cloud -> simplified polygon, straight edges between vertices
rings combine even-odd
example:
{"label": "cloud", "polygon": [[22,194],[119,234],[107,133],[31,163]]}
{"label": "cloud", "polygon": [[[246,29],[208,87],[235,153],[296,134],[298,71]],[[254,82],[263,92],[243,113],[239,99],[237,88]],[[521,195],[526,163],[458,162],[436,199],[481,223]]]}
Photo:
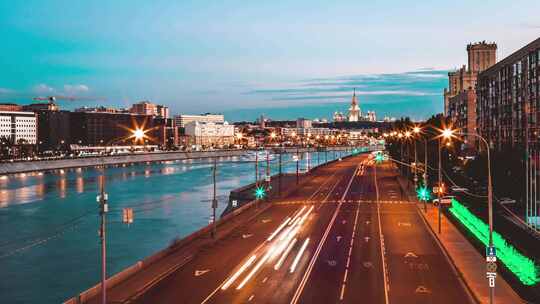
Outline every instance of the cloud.
{"label": "cloud", "polygon": [[14,91],[6,88],[1,88],[0,86],[0,94],[8,94],[13,92]]}
{"label": "cloud", "polygon": [[88,92],[90,90],[88,86],[83,84],[75,84],[73,85],[69,84],[65,84],[64,87],[64,92],[69,95],[74,95]]}
{"label": "cloud", "polygon": [[40,94],[50,94],[55,92],[55,89],[43,83],[35,86],[34,85],[33,92]]}

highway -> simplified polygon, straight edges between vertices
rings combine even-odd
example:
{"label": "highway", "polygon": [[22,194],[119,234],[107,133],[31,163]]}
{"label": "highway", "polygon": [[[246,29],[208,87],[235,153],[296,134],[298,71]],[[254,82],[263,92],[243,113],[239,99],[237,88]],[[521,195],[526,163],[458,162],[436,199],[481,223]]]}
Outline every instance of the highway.
{"label": "highway", "polygon": [[376,165],[365,154],[345,159],[317,169],[309,180],[288,196],[228,236],[198,253],[193,259],[134,300],[137,303],[404,303],[473,303],[422,219],[414,203],[409,203],[401,192],[393,167],[387,164]]}

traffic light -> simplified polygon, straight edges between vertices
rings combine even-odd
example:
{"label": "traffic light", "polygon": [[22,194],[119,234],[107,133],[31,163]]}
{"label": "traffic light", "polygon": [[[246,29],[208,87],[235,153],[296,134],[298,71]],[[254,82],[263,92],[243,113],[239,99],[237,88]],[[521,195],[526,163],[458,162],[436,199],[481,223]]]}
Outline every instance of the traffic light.
{"label": "traffic light", "polygon": [[419,200],[426,201],[430,200],[431,196],[431,195],[428,188],[422,186],[417,189],[417,196]]}
{"label": "traffic light", "polygon": [[255,193],[255,198],[259,200],[264,198],[266,195],[266,189],[264,187],[260,186],[261,187],[256,188]]}
{"label": "traffic light", "polygon": [[378,163],[381,163],[384,159],[384,157],[382,153],[377,153],[375,157],[375,161]]}

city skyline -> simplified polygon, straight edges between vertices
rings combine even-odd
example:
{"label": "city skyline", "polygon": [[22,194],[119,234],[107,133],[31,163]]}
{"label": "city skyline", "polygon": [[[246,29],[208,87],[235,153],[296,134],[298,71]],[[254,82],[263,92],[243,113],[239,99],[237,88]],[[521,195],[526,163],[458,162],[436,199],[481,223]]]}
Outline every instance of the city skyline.
{"label": "city skyline", "polygon": [[[427,3],[412,7],[398,3],[374,4],[343,3],[328,5],[321,2],[256,4],[233,2],[212,5],[187,2],[173,5],[162,2],[129,6],[121,2],[98,5],[72,4],[65,5],[57,1],[36,2],[32,6],[0,2],[0,32],[8,43],[3,45],[4,59],[0,63],[3,73],[0,77],[0,101],[27,103],[35,96],[66,95],[81,98],[79,102],[61,104],[67,108],[101,105],[124,107],[141,100],[149,100],[168,105],[173,113],[229,112],[233,120],[254,119],[261,113],[281,119],[299,116],[281,112],[292,107],[303,108],[307,113],[300,116],[321,117],[324,112],[328,119],[335,110],[346,110],[354,86],[358,91],[360,104],[377,111],[382,116],[407,116],[416,114],[419,120],[441,111],[442,90],[446,85],[446,73],[465,61],[463,46],[470,42],[486,40],[495,42],[500,46],[496,57],[503,58],[534,38],[540,25],[535,23],[533,12],[540,8],[540,4],[530,3],[527,11],[507,8],[516,17],[509,21],[495,17],[502,14],[496,5],[488,7],[463,1],[451,4]],[[397,103],[420,106],[420,111],[400,113],[393,107]],[[417,84],[414,75],[428,76]],[[384,84],[373,79],[387,79]],[[235,109],[247,109],[238,114]]]}

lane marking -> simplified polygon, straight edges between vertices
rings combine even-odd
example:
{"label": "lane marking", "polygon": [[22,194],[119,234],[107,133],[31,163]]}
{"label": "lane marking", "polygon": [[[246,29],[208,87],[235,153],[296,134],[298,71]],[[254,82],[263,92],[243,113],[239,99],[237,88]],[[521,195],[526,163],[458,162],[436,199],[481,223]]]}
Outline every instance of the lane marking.
{"label": "lane marking", "polygon": [[[349,182],[347,187],[344,192],[335,211],[319,244],[313,256],[296,291],[290,303],[295,304],[297,303],[304,288],[308,280],[315,263],[326,240],[338,214],[341,207],[344,199],[349,190],[353,180],[354,180],[355,174],[358,169],[358,165],[354,171]],[[337,182],[334,187],[337,186]],[[341,181],[339,179],[338,183]],[[329,193],[327,197],[331,194]]]}
{"label": "lane marking", "polygon": [[385,302],[387,304],[389,303],[389,299],[388,292],[390,288],[387,273],[387,268],[385,258],[385,253],[384,236],[382,232],[381,217],[379,199],[379,192],[377,180],[376,170],[376,166],[377,165],[373,166],[375,190],[376,190],[377,211],[378,221],[378,225],[380,237],[380,244],[381,256],[383,271]]}

